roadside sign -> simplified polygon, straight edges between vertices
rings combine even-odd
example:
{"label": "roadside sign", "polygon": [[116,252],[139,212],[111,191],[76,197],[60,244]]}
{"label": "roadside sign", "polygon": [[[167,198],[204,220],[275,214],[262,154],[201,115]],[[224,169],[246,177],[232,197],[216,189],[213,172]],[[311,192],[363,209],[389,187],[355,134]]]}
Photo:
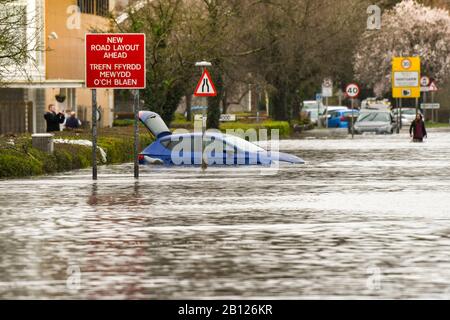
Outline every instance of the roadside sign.
{"label": "roadside sign", "polygon": [[440,109],[440,104],[438,103],[425,103],[421,104],[421,109],[426,110],[436,110]]}
{"label": "roadside sign", "polygon": [[422,76],[420,82],[421,88],[421,92],[429,92],[429,87],[431,82],[430,78],[426,76]]}
{"label": "roadside sign", "polygon": [[236,115],[232,114],[222,114],[220,117],[220,122],[236,122],[237,120]]}
{"label": "roadside sign", "polygon": [[333,95],[333,82],[331,78],[325,78],[322,84],[322,96],[325,97],[332,97]]}
{"label": "roadside sign", "polygon": [[130,34],[118,33],[114,34],[103,33],[101,34],[86,34],[85,39],[86,66],[85,79],[86,87],[93,89],[99,88],[116,89],[142,89],[146,87],[146,67],[145,34]]}
{"label": "roadside sign", "polygon": [[437,92],[438,90],[438,88],[435,82],[433,81],[428,88],[428,91],[431,92]]}
{"label": "roadside sign", "polygon": [[423,87],[428,87],[430,84],[430,78],[426,76],[422,76],[420,81],[420,85]]}
{"label": "roadside sign", "polygon": [[211,77],[207,69],[205,69],[199,81],[195,90],[194,95],[198,97],[207,97],[216,96],[217,92],[213,82],[212,81]]}
{"label": "roadside sign", "polygon": [[321,93],[317,93],[316,96],[316,100],[317,102],[321,102],[323,98]]}
{"label": "roadside sign", "polygon": [[348,97],[353,99],[358,97],[360,93],[360,89],[358,85],[354,83],[350,83],[352,84],[347,85],[345,92],[347,96]]}
{"label": "roadside sign", "polygon": [[421,90],[420,89],[421,81],[420,74],[421,70],[421,66],[420,57],[394,57],[392,61],[392,88],[393,98],[419,98]]}

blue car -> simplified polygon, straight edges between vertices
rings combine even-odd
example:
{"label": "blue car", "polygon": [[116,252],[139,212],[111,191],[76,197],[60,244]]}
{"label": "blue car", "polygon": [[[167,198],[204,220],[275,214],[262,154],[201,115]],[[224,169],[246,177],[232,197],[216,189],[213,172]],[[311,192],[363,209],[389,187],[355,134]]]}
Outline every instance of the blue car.
{"label": "blue car", "polygon": [[200,132],[176,134],[172,134],[160,116],[154,112],[142,111],[139,115],[140,120],[152,134],[156,137],[156,141],[142,151],[139,156],[139,161],[141,165],[153,164],[186,166],[191,165],[198,166],[202,165],[202,154],[204,154],[206,163],[210,166],[215,165],[270,165],[277,162],[281,163],[304,164],[303,160],[296,156],[279,152],[269,152],[260,147],[241,138],[236,136],[224,134],[214,131],[208,131],[204,135]]}
{"label": "blue car", "polygon": [[[347,110],[336,110],[329,113],[328,124],[328,128],[348,128],[349,126],[349,121],[348,121],[352,115],[352,110],[351,110],[345,109]],[[353,110],[353,116],[356,123],[356,120],[359,115],[359,111],[357,110]]]}

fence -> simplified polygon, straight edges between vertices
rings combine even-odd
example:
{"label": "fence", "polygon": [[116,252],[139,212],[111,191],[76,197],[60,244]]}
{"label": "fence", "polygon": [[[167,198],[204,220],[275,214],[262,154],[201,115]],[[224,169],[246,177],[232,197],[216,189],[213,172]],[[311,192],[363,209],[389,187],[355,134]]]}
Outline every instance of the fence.
{"label": "fence", "polygon": [[0,103],[0,134],[11,134],[29,132],[30,134],[33,130],[33,106],[31,102],[27,104],[23,102],[11,102],[9,103]]}

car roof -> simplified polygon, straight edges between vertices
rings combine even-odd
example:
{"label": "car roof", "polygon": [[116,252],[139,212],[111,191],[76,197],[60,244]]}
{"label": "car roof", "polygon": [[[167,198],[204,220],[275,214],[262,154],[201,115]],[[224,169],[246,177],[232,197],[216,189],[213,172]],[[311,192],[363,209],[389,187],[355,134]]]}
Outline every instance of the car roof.
{"label": "car roof", "polygon": [[[185,132],[187,133],[174,134],[165,136],[159,139],[164,141],[174,138],[190,137],[188,138],[195,137],[202,137],[204,133],[200,132]],[[207,132],[206,131],[205,136],[209,137],[213,137],[222,138],[222,139],[226,137],[226,135],[220,132]]]}
{"label": "car roof", "polygon": [[368,109],[364,109],[359,112],[361,113],[393,113],[389,110],[374,110]]}

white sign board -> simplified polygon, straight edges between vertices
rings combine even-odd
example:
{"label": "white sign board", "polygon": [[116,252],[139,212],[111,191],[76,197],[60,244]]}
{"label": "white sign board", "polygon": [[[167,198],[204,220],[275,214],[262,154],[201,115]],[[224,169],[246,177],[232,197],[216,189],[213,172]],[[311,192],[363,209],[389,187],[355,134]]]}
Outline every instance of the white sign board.
{"label": "white sign board", "polygon": [[332,97],[333,95],[333,88],[331,87],[322,87],[322,97]]}
{"label": "white sign board", "polygon": [[420,79],[419,78],[419,72],[394,72],[394,87],[418,87]]}
{"label": "white sign board", "polygon": [[322,84],[322,96],[325,97],[332,97],[333,95],[333,82],[331,78],[325,78]]}
{"label": "white sign board", "polygon": [[237,120],[236,115],[232,114],[222,114],[220,117],[220,122],[236,122]]}
{"label": "white sign board", "polygon": [[421,108],[424,110],[436,110],[440,109],[440,104],[438,103],[423,103],[425,104],[421,104]]}

